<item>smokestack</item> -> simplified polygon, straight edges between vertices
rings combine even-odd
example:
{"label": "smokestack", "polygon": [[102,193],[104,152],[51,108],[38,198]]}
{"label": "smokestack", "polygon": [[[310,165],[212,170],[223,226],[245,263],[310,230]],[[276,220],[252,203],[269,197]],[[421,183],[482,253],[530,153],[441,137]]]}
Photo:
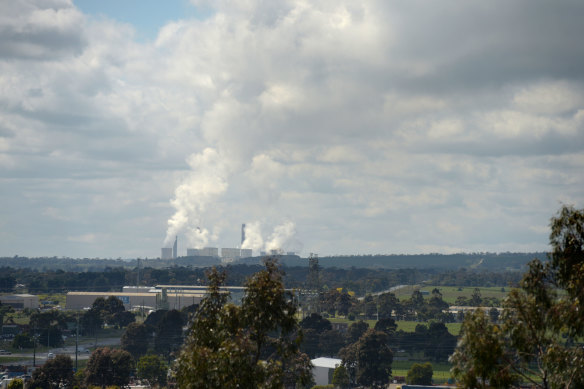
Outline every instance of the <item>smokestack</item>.
{"label": "smokestack", "polygon": [[176,235],[175,240],[173,246],[173,250],[172,254],[174,260],[175,259],[177,258],[177,241],[178,237]]}
{"label": "smokestack", "polygon": [[242,224],[241,231],[241,244],[242,246],[244,242],[246,237],[245,234],[245,230],[246,224],[244,224],[246,223]]}

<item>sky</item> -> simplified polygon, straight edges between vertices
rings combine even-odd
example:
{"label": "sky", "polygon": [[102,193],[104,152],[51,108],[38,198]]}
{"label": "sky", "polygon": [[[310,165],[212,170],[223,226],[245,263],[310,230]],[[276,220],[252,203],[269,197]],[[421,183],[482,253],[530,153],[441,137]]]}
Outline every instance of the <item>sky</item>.
{"label": "sky", "polygon": [[[14,0],[0,3],[0,256],[63,256],[85,258],[154,258],[178,236],[179,256],[191,247],[245,247],[258,251],[269,249],[326,255],[478,252],[527,252],[548,250],[549,221],[564,203],[584,208],[584,2],[525,0],[375,1],[225,0],[126,1]],[[246,242],[241,243],[241,223],[246,223]]]}

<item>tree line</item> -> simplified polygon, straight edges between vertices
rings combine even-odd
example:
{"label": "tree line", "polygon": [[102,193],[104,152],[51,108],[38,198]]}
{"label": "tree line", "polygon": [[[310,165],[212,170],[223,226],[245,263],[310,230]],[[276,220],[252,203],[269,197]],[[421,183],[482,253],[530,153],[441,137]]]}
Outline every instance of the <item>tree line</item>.
{"label": "tree line", "polygon": [[[118,291],[125,285],[135,285],[140,279],[140,285],[174,284],[195,285],[205,285],[207,268],[181,267],[174,267],[159,269],[149,267],[129,269],[121,267],[106,267],[103,271],[97,272],[53,270],[42,271],[22,268],[2,267],[0,271],[0,291],[6,293],[15,292],[17,284],[23,285],[29,293],[64,293],[68,291],[82,291],[87,290],[103,292]],[[518,272],[482,272],[465,269],[459,269],[455,271],[447,271],[435,269],[407,269],[321,268],[319,276],[324,291],[342,288],[361,296],[382,291],[397,285],[410,285],[429,280],[436,285],[479,286],[500,286],[505,287],[518,284],[522,274]],[[242,286],[246,279],[263,268],[259,265],[244,265],[240,264],[221,267],[227,274],[225,285]],[[282,267],[285,271],[283,279],[287,288],[304,288],[308,275],[308,266],[298,267]]]}

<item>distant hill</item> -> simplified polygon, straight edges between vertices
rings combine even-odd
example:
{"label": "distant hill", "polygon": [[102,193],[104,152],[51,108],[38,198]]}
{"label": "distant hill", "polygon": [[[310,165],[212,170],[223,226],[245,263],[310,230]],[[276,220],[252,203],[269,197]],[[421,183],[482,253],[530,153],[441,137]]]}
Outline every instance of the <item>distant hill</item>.
{"label": "distant hill", "polygon": [[[547,254],[543,252],[535,252],[531,253],[468,253],[450,254],[380,255],[364,255],[319,257],[319,263],[320,267],[354,268],[377,268],[386,269],[419,268],[447,269],[451,270],[463,268],[480,271],[522,271],[527,263],[533,259],[537,258],[543,261],[547,260]],[[287,266],[306,266],[309,261],[305,258],[294,256],[283,256],[281,262]]]}
{"label": "distant hill", "polygon": [[[409,268],[454,270],[464,268],[469,270],[484,271],[523,271],[525,266],[530,260],[537,258],[543,261],[547,259],[547,254],[543,252],[531,253],[470,253],[448,254],[423,254],[407,255],[403,254],[381,255],[360,255],[319,257],[319,265],[324,268],[353,268],[402,269]],[[22,268],[33,269],[41,271],[50,270],[77,271],[101,271],[108,268],[121,268],[132,269],[137,267],[137,259],[94,259],[86,258],[80,259],[52,257],[29,258],[25,257],[2,257],[0,261],[0,267]],[[175,260],[142,259],[142,267],[163,268],[177,266],[208,267],[221,264],[220,259],[209,257],[181,257]],[[282,255],[280,261],[285,267],[308,266],[308,259],[293,255]],[[233,263],[236,264],[261,264],[262,257],[250,257]]]}

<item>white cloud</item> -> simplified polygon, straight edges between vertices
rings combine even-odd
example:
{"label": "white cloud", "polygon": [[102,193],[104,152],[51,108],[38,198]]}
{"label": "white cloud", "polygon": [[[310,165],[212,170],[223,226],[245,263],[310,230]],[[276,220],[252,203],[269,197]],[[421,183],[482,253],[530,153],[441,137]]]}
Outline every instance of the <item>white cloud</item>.
{"label": "white cloud", "polygon": [[[163,239],[184,238],[191,246],[232,246],[239,241],[239,227],[246,219],[256,239],[248,246],[298,249],[303,245],[313,252],[327,253],[445,251],[544,248],[547,242],[532,227],[544,225],[562,201],[581,203],[584,185],[584,83],[584,52],[579,40],[583,7],[560,2],[556,10],[562,20],[551,18],[542,2],[530,2],[530,17],[526,17],[524,1],[515,4],[462,2],[443,7],[413,0],[407,3],[328,1],[250,1],[240,2],[195,2],[211,11],[206,19],[179,19],[162,26],[155,43],[135,43],[133,26],[83,14],[67,1],[21,1],[1,3],[0,28],[5,38],[0,45],[0,165],[3,205],[2,246],[17,253],[24,240],[13,238],[32,234],[39,243],[30,253],[64,255],[58,250],[76,250],[79,256],[157,255]],[[79,239],[68,248],[71,237],[96,237],[90,253],[84,253]],[[51,237],[45,232],[54,221]],[[275,232],[262,237],[261,230]]]}

